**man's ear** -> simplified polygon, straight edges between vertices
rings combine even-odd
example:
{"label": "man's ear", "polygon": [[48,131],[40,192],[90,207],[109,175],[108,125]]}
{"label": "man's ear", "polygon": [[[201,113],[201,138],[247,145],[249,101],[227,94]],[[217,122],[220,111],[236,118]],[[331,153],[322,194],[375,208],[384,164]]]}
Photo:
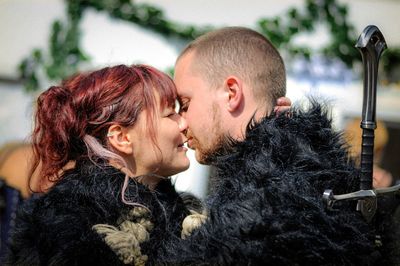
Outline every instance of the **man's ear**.
{"label": "man's ear", "polygon": [[128,155],[133,153],[133,146],[127,131],[126,129],[118,125],[113,125],[109,127],[107,135],[109,143],[110,143],[113,148],[120,152]]}
{"label": "man's ear", "polygon": [[241,80],[234,76],[229,76],[225,81],[226,89],[228,93],[227,106],[227,108],[229,112],[233,112],[237,110],[240,106],[243,100],[243,85],[241,81]]}

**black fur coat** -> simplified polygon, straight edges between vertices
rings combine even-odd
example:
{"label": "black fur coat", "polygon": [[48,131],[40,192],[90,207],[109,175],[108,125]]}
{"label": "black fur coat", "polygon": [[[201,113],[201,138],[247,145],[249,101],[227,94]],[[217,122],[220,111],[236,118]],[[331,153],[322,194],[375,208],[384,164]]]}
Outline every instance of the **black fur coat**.
{"label": "black fur coat", "polygon": [[314,103],[308,111],[293,110],[291,115],[272,116],[249,126],[245,141],[234,143],[232,154],[217,157],[214,164],[215,170],[213,189],[208,201],[209,216],[207,221],[186,240],[168,244],[159,263],[175,265],[365,265],[374,262],[374,233],[356,210],[356,201],[339,203],[336,210],[328,211],[322,197],[324,189],[332,189],[335,194],[342,194],[359,190],[359,173],[348,157],[341,135],[333,130],[326,111],[319,105]]}
{"label": "black fur coat", "polygon": [[[121,202],[121,192],[124,180],[124,174],[112,167],[99,167],[89,162],[84,162],[71,171],[67,172],[62,180],[47,193],[42,196],[33,198],[21,209],[16,222],[16,227],[8,255],[7,265],[69,265],[124,265],[117,256],[96,232],[91,229],[94,224],[107,224],[117,226],[119,217],[133,208]],[[150,240],[142,246],[143,253],[152,254],[149,260],[156,259],[161,239],[167,240],[171,237],[180,237],[181,231],[181,222],[188,212],[180,197],[175,191],[169,180],[161,181],[154,192],[130,179],[126,193],[126,198],[132,202],[140,203],[149,208],[154,228],[151,232]]]}

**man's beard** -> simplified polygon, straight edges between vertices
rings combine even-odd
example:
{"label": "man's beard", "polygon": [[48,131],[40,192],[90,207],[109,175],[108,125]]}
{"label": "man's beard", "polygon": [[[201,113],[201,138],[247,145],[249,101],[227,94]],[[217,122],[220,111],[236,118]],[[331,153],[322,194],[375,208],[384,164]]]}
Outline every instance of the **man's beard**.
{"label": "man's beard", "polygon": [[192,134],[189,127],[187,134],[188,138],[191,138],[197,154],[196,157],[199,163],[209,165],[213,163],[218,156],[222,156],[228,154],[232,152],[232,145],[234,141],[231,137],[226,134],[224,134],[221,128],[222,123],[221,122],[219,110],[216,104],[213,104],[212,108],[213,118],[213,125],[211,125],[212,130],[211,135],[214,137],[211,143],[209,143],[206,145],[201,145],[200,141]]}
{"label": "man's beard", "polygon": [[202,146],[196,138],[192,136],[192,141],[195,148],[197,154],[196,158],[200,164],[208,165],[213,164],[217,157],[226,155],[232,153],[233,148],[232,147],[233,141],[231,137],[222,134],[217,136],[217,138],[207,147]]}

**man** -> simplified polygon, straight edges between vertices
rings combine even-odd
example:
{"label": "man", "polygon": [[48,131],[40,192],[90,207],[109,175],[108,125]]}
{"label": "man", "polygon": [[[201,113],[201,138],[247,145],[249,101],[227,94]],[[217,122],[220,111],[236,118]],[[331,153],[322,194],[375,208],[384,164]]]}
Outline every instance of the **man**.
{"label": "man", "polygon": [[314,102],[308,111],[293,110],[292,115],[271,115],[276,101],[286,93],[286,80],[284,63],[279,53],[265,37],[250,29],[238,27],[228,27],[208,33],[191,42],[177,59],[174,77],[181,103],[181,114],[186,118],[188,125],[188,146],[195,150],[196,159],[201,163],[213,165],[216,169],[211,194],[207,202],[208,217],[203,225],[193,232],[191,236],[182,242],[169,245],[164,262],[188,264],[233,265],[268,263],[282,265],[339,265],[372,263],[374,259],[372,233],[360,214],[356,212],[354,202],[342,203],[337,210],[328,211],[322,200],[323,189],[331,188],[336,193],[348,193],[358,189],[357,171],[348,160],[340,136],[332,130],[330,121],[322,107]]}
{"label": "man", "polygon": [[[181,104],[181,113],[187,120],[189,124],[188,137],[188,145],[195,150],[196,158],[201,164],[209,163],[209,158],[230,138],[242,141],[245,137],[245,131],[251,119],[258,120],[271,112],[277,98],[285,96],[286,88],[285,66],[278,52],[264,37],[257,33],[243,28],[226,28],[221,30],[212,32],[199,38],[186,47],[177,60],[174,80],[176,84]],[[279,99],[286,103],[284,98]]]}

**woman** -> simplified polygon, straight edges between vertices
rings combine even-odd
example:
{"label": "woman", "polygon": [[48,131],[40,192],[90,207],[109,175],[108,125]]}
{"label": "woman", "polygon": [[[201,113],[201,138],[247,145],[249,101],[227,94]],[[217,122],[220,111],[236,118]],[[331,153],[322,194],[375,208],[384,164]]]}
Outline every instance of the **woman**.
{"label": "woman", "polygon": [[[186,122],[175,110],[176,91],[172,80],[166,75],[151,67],[142,65],[125,66],[119,65],[84,74],[79,74],[65,81],[59,86],[53,86],[39,96],[32,139],[34,148],[35,162],[31,173],[39,172],[40,179],[31,180],[32,189],[44,193],[40,196],[35,196],[20,210],[7,261],[8,265],[107,265],[142,264],[153,259],[140,255],[140,249],[134,249],[138,244],[135,240],[146,241],[141,245],[142,251],[156,257],[159,240],[171,237],[180,237],[182,220],[189,213],[167,177],[189,168],[189,161],[186,155],[184,131],[188,128]],[[125,237],[132,237],[131,246],[125,250],[137,250],[135,254],[112,250],[113,238],[102,238],[101,229],[92,226],[105,223],[110,228],[121,229]],[[144,210],[151,223],[146,222],[139,210]],[[138,228],[131,228],[127,221],[133,221]]]}

